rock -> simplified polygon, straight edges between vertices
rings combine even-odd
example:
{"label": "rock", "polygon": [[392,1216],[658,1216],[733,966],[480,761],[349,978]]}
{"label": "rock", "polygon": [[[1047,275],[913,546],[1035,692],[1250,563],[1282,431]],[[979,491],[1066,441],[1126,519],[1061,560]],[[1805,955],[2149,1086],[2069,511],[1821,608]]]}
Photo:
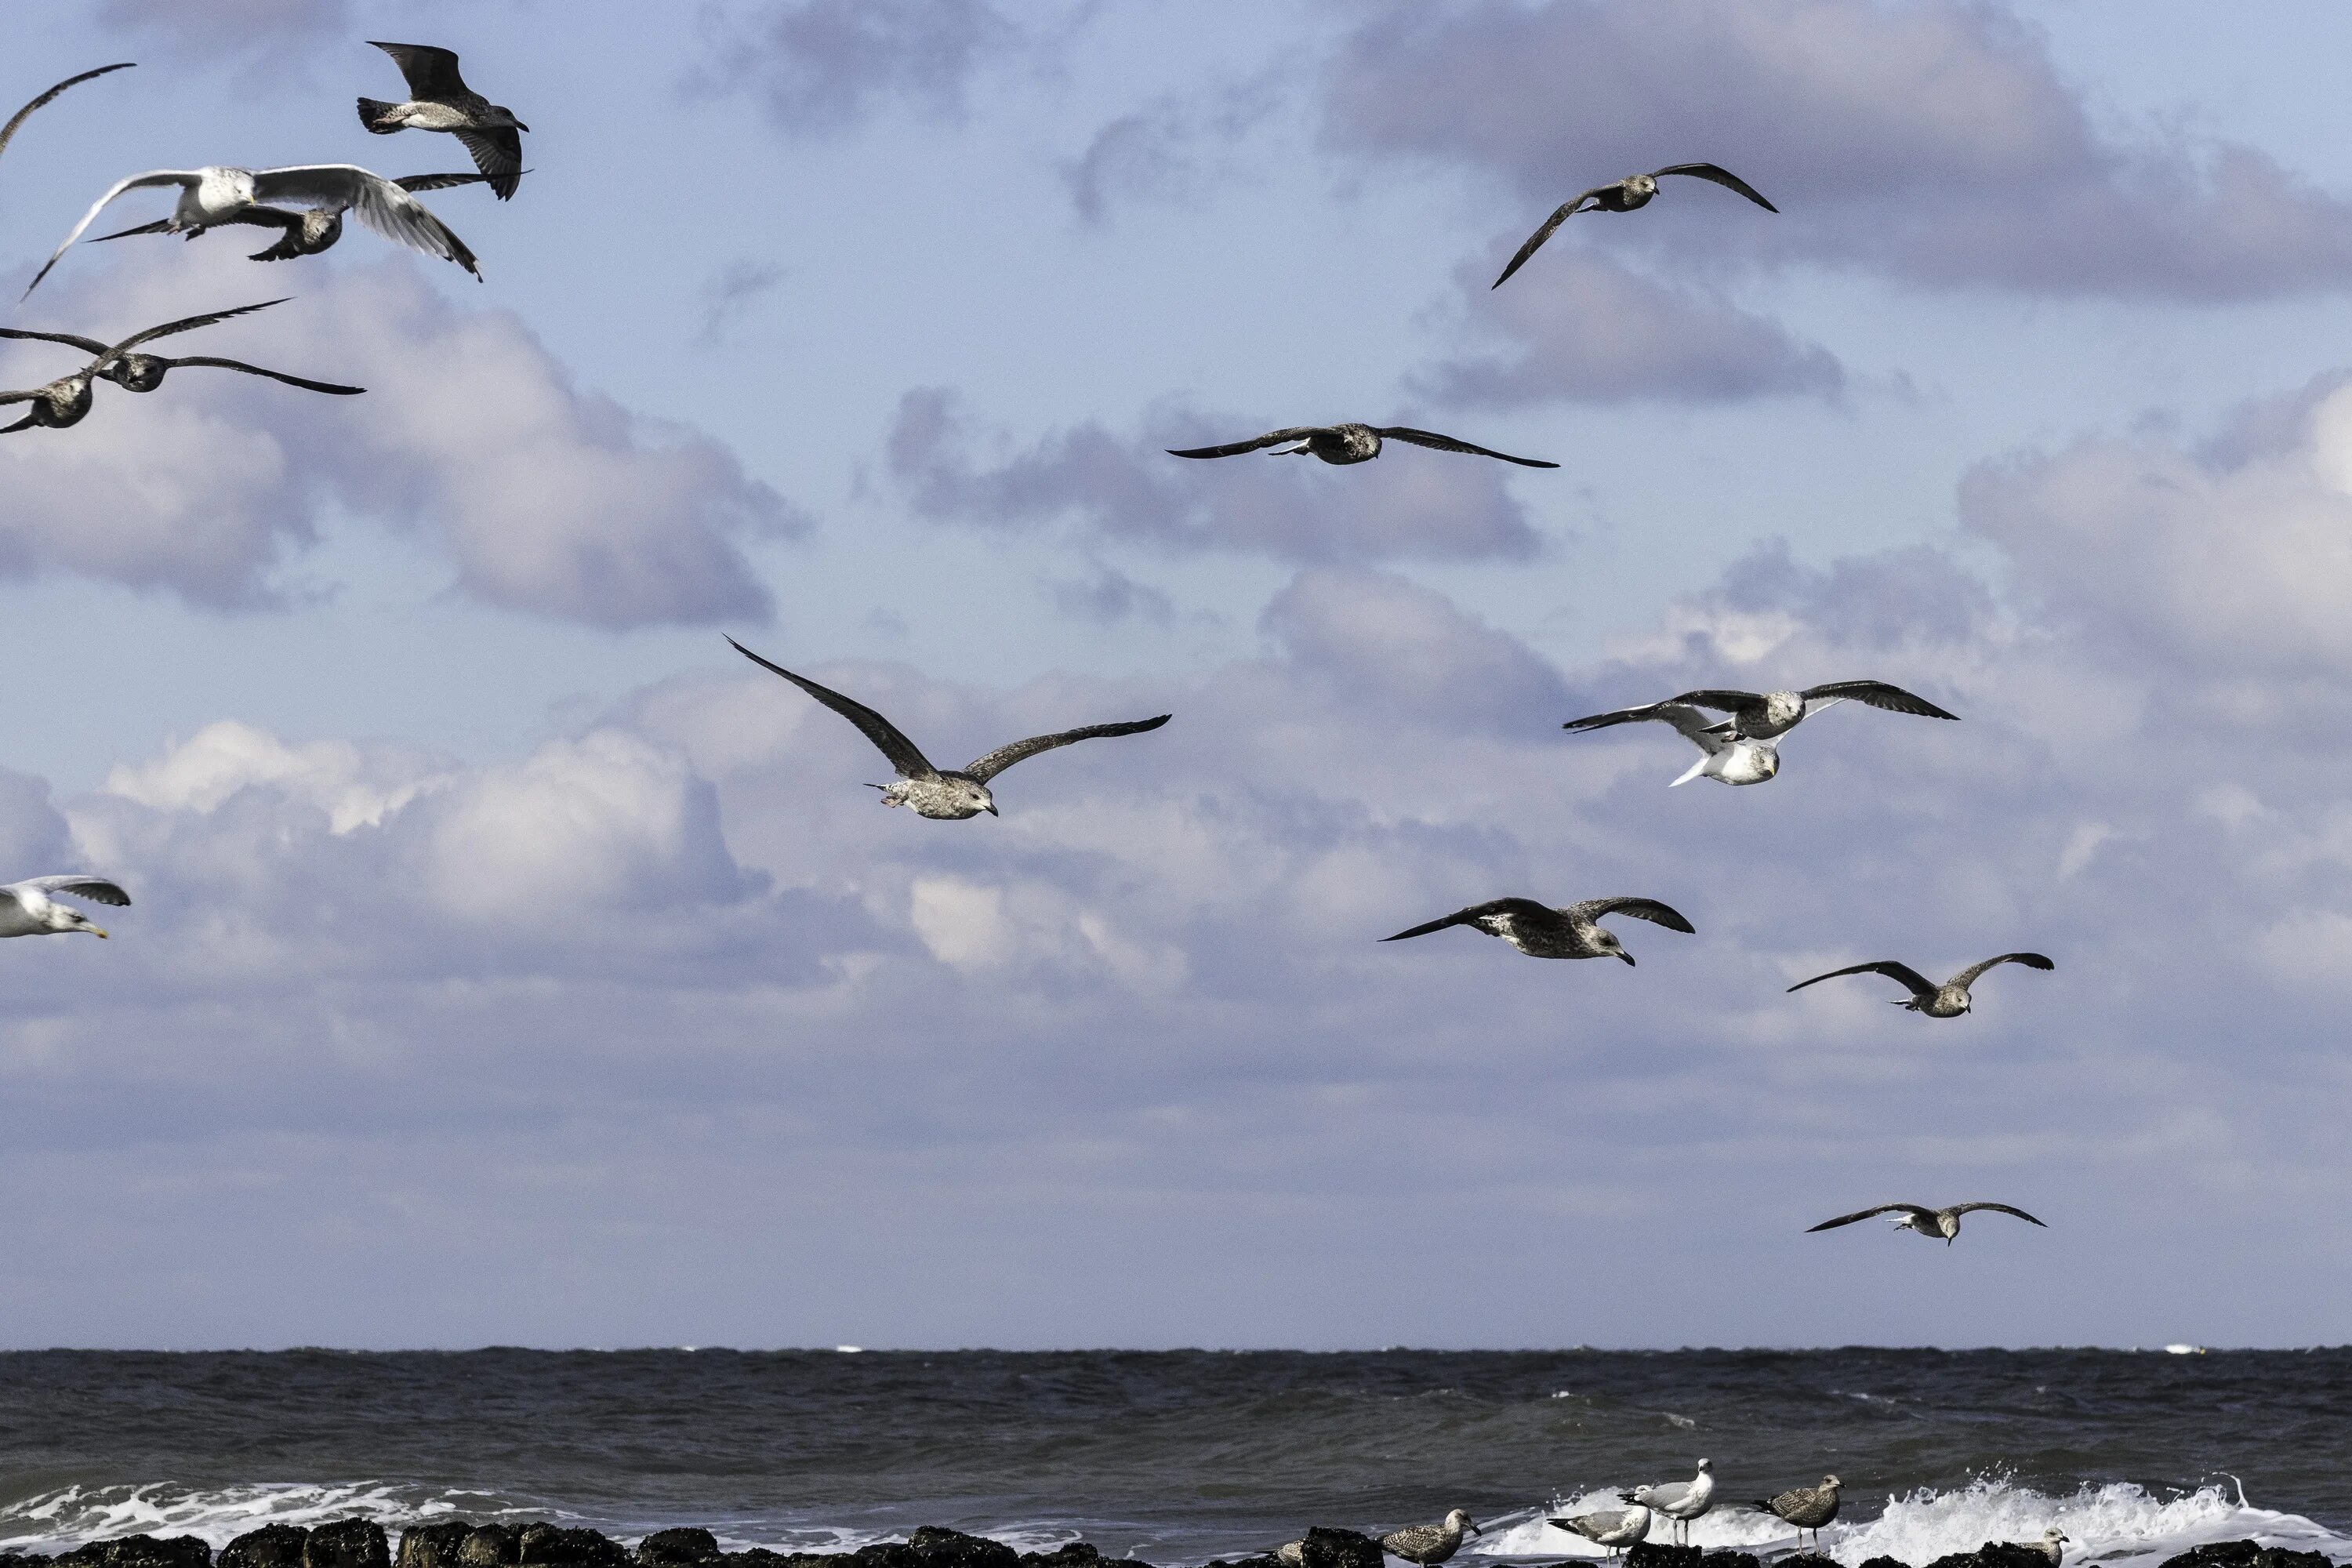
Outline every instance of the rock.
{"label": "rock", "polygon": [[845,1557],[825,1559],[832,1568],[915,1568],[915,1560],[905,1543],[874,1542]]}
{"label": "rock", "polygon": [[1866,1560],[1860,1568],[1910,1568],[1909,1564],[1887,1555],[1882,1555]]}
{"label": "rock", "polygon": [[626,1551],[616,1542],[593,1529],[565,1529],[544,1521],[535,1521],[523,1527],[518,1538],[518,1561],[524,1565],[548,1565],[551,1568],[626,1568],[631,1560]]}
{"label": "rock", "polygon": [[716,1560],[722,1555],[713,1534],[706,1529],[689,1527],[663,1530],[646,1536],[637,1546],[636,1560],[645,1568],[695,1568]]}
{"label": "rock", "polygon": [[282,1522],[268,1524],[236,1537],[222,1549],[216,1560],[219,1568],[301,1568],[309,1530]]}
{"label": "rock", "polygon": [[2167,1560],[2161,1568],[2331,1568],[2330,1562],[2323,1553],[2262,1547],[2256,1541],[2245,1541],[2209,1543]]}
{"label": "rock", "polygon": [[1704,1552],[1701,1559],[1702,1568],[1759,1568],[1759,1559],[1751,1553],[1723,1549],[1714,1549]]}
{"label": "rock", "polygon": [[514,1528],[504,1524],[489,1523],[473,1528],[461,1542],[457,1554],[458,1568],[506,1568],[520,1562],[520,1536]]}
{"label": "rock", "polygon": [[392,1568],[386,1535],[381,1525],[371,1520],[352,1519],[338,1521],[311,1529],[303,1545],[302,1568]]}
{"label": "rock", "polygon": [[921,1568],[1017,1568],[1019,1554],[1006,1543],[944,1528],[925,1526],[913,1532],[905,1549]]}
{"label": "rock", "polygon": [[[1798,1552],[1774,1561],[1771,1568],[1842,1568],[1832,1559],[1817,1551]],[[2041,1568],[2049,1568],[2045,1562]]]}
{"label": "rock", "polygon": [[1681,1546],[1645,1540],[1633,1544],[1624,1554],[1624,1562],[1632,1568],[1699,1568],[1705,1553],[1695,1546]]}
{"label": "rock", "polygon": [[1236,1560],[1213,1560],[1202,1568],[1285,1568],[1280,1560],[1275,1553],[1260,1553]]}
{"label": "rock", "polygon": [[1022,1568],[1092,1568],[1102,1561],[1099,1552],[1089,1543],[1081,1541],[1068,1542],[1050,1552],[1028,1552],[1020,1554],[1018,1561]]}
{"label": "rock", "polygon": [[207,1543],[192,1536],[161,1537],[141,1534],[89,1542],[53,1560],[57,1563],[82,1565],[86,1568],[209,1568],[213,1555]]}
{"label": "rock", "polygon": [[395,1556],[395,1568],[458,1568],[462,1545],[476,1528],[472,1521],[460,1519],[442,1519],[406,1527],[402,1533]]}
{"label": "rock", "polygon": [[1377,1540],[1350,1530],[1317,1526],[1307,1531],[1302,1545],[1303,1568],[1382,1568],[1383,1552]]}

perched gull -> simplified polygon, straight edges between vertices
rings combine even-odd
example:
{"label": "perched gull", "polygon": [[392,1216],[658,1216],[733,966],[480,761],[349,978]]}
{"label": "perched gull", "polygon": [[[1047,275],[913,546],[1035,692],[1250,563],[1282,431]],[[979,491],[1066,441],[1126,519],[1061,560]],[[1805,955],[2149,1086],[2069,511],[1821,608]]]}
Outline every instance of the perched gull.
{"label": "perched gull", "polygon": [[0,938],[84,931],[103,939],[110,934],[77,910],[53,900],[52,894],[64,894],[117,907],[127,907],[131,901],[128,894],[113,881],[84,875],[51,875],[0,887]]}
{"label": "perched gull", "polygon": [[1466,1511],[1457,1508],[1448,1512],[1442,1523],[1410,1527],[1379,1537],[1379,1543],[1388,1553],[1423,1568],[1434,1568],[1451,1559],[1459,1549],[1465,1530],[1474,1534],[1484,1534]]}
{"label": "perched gull", "polygon": [[1248,440],[1202,448],[1169,449],[1171,455],[1197,459],[1220,458],[1297,442],[1276,455],[1312,455],[1331,465],[1348,465],[1369,461],[1378,457],[1386,439],[1435,449],[1486,457],[1530,468],[1558,468],[1558,463],[1507,455],[1433,432],[1409,427],[1376,427],[1359,423],[1343,423],[1327,426],[1286,427]]}
{"label": "perched gull", "polygon": [[1986,1202],[1970,1202],[1936,1210],[1907,1203],[1885,1204],[1832,1219],[1808,1228],[1808,1234],[1843,1226],[1885,1214],[1896,1228],[1906,1228],[1930,1238],[1944,1238],[1948,1246],[1960,1230],[1960,1215],[1981,1209],[2007,1214],[2046,1228],[2045,1223],[2012,1205]]}
{"label": "perched gull", "polygon": [[1501,287],[1568,218],[1580,211],[1631,212],[1647,205],[1658,193],[1657,179],[1668,175],[1687,175],[1705,179],[1734,190],[1767,210],[1777,213],[1779,209],[1742,179],[1711,162],[1672,165],[1649,174],[1636,174],[1618,182],[1588,190],[1562,205],[1525,242],[1490,289]]}
{"label": "perched gull", "polygon": [[1154,731],[1170,721],[1168,713],[1137,721],[1097,725],[1017,741],[984,754],[961,770],[937,770],[905,735],[880,714],[845,696],[804,679],[757,655],[730,637],[729,642],[743,656],[797,686],[819,702],[847,719],[879,749],[899,774],[899,781],[889,785],[869,785],[881,791],[885,806],[909,805],[919,816],[938,820],[962,820],[984,812],[998,815],[987,781],[1026,757],[1081,741]]}
{"label": "perched gull", "polygon": [[1616,1555],[1619,1550],[1644,1540],[1652,1521],[1652,1510],[1646,1506],[1637,1505],[1625,1510],[1597,1512],[1570,1518],[1551,1517],[1547,1520],[1550,1526],[1570,1531],[1608,1548],[1610,1556]]}
{"label": "perched gull", "polygon": [[0,127],[0,153],[4,153],[6,146],[29,116],[75,85],[120,69],[131,68],[136,62],[121,62],[86,71],[57,83],[33,99]]}
{"label": "perched gull", "polygon": [[288,203],[314,209],[304,221],[322,226],[346,210],[354,211],[365,226],[406,247],[455,262],[479,279],[475,256],[439,219],[398,184],[353,164],[321,164],[255,171],[228,166],[153,171],[123,178],[99,198],[25,290],[27,296],[107,205],[128,190],[177,185],[180,195],[167,225],[169,232],[192,234],[237,219],[240,215],[264,204]]}
{"label": "perched gull", "polygon": [[[1716,689],[1689,691],[1658,702],[1597,714],[1566,723],[1562,728],[1581,733],[1627,723],[1655,721],[1668,723],[1701,747],[1704,756],[1675,784],[1703,775],[1733,784],[1764,783],[1778,772],[1777,748],[1768,744],[1829,706],[1847,700],[1891,711],[1953,721],[1957,716],[1905,689],[1876,680],[1848,680],[1807,689],[1760,693]],[[1715,720],[1698,710],[1713,710],[1729,713],[1729,719]]]}
{"label": "perched gull", "polygon": [[2053,1526],[2045,1530],[2039,1542],[2025,1543],[2032,1549],[2041,1552],[2054,1568],[2063,1562],[2064,1548],[2071,1539],[2061,1530]]}
{"label": "perched gull", "polygon": [[1685,917],[1663,902],[1641,897],[1610,897],[1555,909],[1527,899],[1505,898],[1465,909],[1381,940],[1391,942],[1416,937],[1457,925],[1466,925],[1504,940],[1526,956],[1573,960],[1613,955],[1632,966],[1635,962],[1613,932],[1597,924],[1601,917],[1616,912],[1630,915],[1688,935],[1695,930]]}
{"label": "perched gull", "polygon": [[[343,226],[341,209],[293,209],[257,205],[241,210],[221,222],[280,230],[280,237],[269,247],[248,257],[257,261],[276,261],[319,254],[332,247],[341,237]],[[396,177],[392,183],[409,193],[448,188],[467,184],[484,183],[488,177],[477,173],[447,173]],[[176,232],[174,218],[166,218],[99,237],[93,243],[152,234]],[[184,237],[194,238],[202,229],[184,231]]]}
{"label": "perched gull", "polygon": [[[79,335],[0,327],[0,339],[51,342],[76,347],[94,356],[88,372],[137,394],[158,390],[169,370],[184,367],[224,368],[265,377],[318,393],[340,395],[361,395],[364,388],[314,381],[231,359],[209,356],[172,357],[129,352],[126,345],[107,345]],[[131,344],[168,330],[185,328],[189,323],[173,323],[172,329],[156,329],[128,341]],[[231,315],[267,308],[282,299],[221,314]],[[80,416],[77,414],[66,423],[74,423]],[[194,324],[204,324],[205,318],[197,318]]]}
{"label": "perched gull", "polygon": [[[120,383],[135,391],[152,390],[170,365],[176,363],[219,363],[251,370],[235,362],[191,361],[156,361],[146,355],[130,355],[130,351],[143,342],[264,309],[283,300],[275,300],[180,320],[142,331],[110,347],[89,340],[71,339],[77,346],[87,345],[94,357],[83,368],[33,391],[0,392],[0,405],[28,402],[30,406],[24,419],[0,427],[1,434],[34,427],[64,428],[79,424],[92,406],[93,380],[101,376]],[[362,389],[301,382],[320,391],[354,394]],[[0,336],[46,338],[53,335],[6,329]],[[270,372],[255,372],[284,380],[293,380]],[[147,385],[132,385],[133,380],[149,379]]]}
{"label": "perched gull", "polygon": [[500,200],[511,198],[523,171],[519,133],[530,130],[505,107],[492,104],[467,88],[459,74],[457,53],[436,47],[370,41],[391,57],[406,80],[410,100],[395,104],[362,97],[357,100],[358,115],[366,131],[388,135],[408,128],[452,133],[461,142]]}
{"label": "perched gull", "polygon": [[1800,1545],[1804,1532],[1810,1530],[1814,1535],[1814,1545],[1819,1550],[1819,1529],[1835,1519],[1839,1507],[1840,1479],[1829,1474],[1818,1487],[1794,1489],[1768,1500],[1755,1501],[1752,1508],[1774,1515],[1797,1527]]}
{"label": "perched gull", "polygon": [[1645,1506],[1668,1518],[1675,1526],[1678,1539],[1687,1542],[1687,1524],[1710,1511],[1716,1485],[1709,1458],[1701,1458],[1696,1464],[1696,1472],[1692,1481],[1643,1486],[1622,1492],[1620,1497],[1626,1502]]}
{"label": "perched gull", "polygon": [[1866,973],[1883,973],[1907,987],[1912,995],[1902,999],[1890,999],[1893,1005],[1941,1019],[1972,1012],[1971,984],[1996,965],[2013,962],[2042,972],[2054,970],[2053,960],[2034,952],[2007,952],[1966,968],[1939,987],[1906,965],[1895,961],[1878,961],[1853,965],[1813,977],[1788,988],[1790,993],[1831,978]]}

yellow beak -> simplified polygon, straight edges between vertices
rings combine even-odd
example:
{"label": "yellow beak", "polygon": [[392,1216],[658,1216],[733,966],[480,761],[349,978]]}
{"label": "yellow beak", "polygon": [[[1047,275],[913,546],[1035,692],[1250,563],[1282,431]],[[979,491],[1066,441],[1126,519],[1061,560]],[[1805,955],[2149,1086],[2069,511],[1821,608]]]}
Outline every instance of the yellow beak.
{"label": "yellow beak", "polygon": [[93,925],[88,928],[95,935],[101,939],[107,939],[110,935],[105,930]]}

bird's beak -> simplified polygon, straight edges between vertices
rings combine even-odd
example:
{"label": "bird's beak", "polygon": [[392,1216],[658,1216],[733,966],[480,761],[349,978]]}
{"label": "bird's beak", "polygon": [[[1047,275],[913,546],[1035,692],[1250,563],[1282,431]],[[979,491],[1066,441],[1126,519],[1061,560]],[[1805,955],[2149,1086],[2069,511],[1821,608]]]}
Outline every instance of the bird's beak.
{"label": "bird's beak", "polygon": [[1484,1531],[1474,1521],[1467,1524],[1473,1534],[1483,1537]]}
{"label": "bird's beak", "polygon": [[526,132],[530,132],[530,129],[528,125],[522,122],[517,121],[516,128],[520,131]]}
{"label": "bird's beak", "polygon": [[992,816],[1000,816],[998,809],[992,802],[983,808]]}
{"label": "bird's beak", "polygon": [[1621,950],[1616,955],[1630,966],[1637,966],[1634,958],[1630,953]]}
{"label": "bird's beak", "polygon": [[103,929],[93,925],[87,928],[95,935],[101,939],[109,939],[109,932]]}

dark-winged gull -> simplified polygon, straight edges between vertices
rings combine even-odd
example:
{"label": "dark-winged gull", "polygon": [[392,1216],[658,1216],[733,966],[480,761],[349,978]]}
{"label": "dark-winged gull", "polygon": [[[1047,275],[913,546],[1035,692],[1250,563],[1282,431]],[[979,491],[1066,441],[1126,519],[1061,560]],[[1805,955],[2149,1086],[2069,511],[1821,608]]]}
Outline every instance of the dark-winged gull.
{"label": "dark-winged gull", "polygon": [[5,153],[5,148],[22,125],[31,115],[75,85],[124,68],[131,68],[136,62],[120,62],[79,73],[56,84],[35,97],[7,121],[5,126],[0,126],[0,153]]}
{"label": "dark-winged gull", "polygon": [[1205,447],[1169,450],[1171,456],[1199,459],[1220,458],[1277,447],[1286,448],[1269,455],[1312,455],[1331,465],[1351,465],[1379,458],[1384,441],[1392,440],[1434,449],[1491,458],[1530,468],[1558,468],[1559,463],[1512,456],[1436,433],[1404,426],[1377,427],[1359,423],[1344,423],[1325,426],[1285,427],[1248,440]]}
{"label": "dark-winged gull", "polygon": [[193,236],[259,206],[281,203],[312,209],[304,220],[324,226],[327,219],[352,210],[366,226],[408,247],[457,263],[479,279],[475,255],[428,209],[397,183],[352,163],[290,166],[257,171],[228,166],[209,166],[190,170],[158,170],[126,177],[109,189],[86,214],[26,288],[27,296],[108,205],[130,189],[177,186],[179,194],[167,231]]}
{"label": "dark-winged gull", "polygon": [[763,658],[730,637],[726,640],[747,658],[795,685],[822,704],[845,718],[879,749],[900,776],[890,785],[876,785],[886,806],[907,805],[924,817],[941,820],[964,820],[983,812],[999,815],[986,782],[1013,764],[1041,752],[1086,740],[1153,731],[1170,721],[1168,713],[1135,721],[1095,725],[1015,742],[982,755],[961,770],[939,770],[931,764],[911,741],[876,710]]}
{"label": "dark-winged gull", "polygon": [[1473,906],[1381,940],[1391,942],[1416,937],[1457,925],[1466,925],[1504,940],[1525,955],[1553,959],[1618,958],[1632,966],[1635,962],[1613,932],[1597,923],[1601,916],[1622,912],[1689,935],[1695,929],[1682,914],[1658,900],[1638,897],[1610,897],[1554,909],[1523,898],[1506,898]]}
{"label": "dark-winged gull", "polygon": [[1776,1516],[1798,1528],[1800,1546],[1806,1531],[1813,1532],[1815,1548],[1819,1547],[1819,1528],[1833,1521],[1839,1510],[1840,1479],[1834,1474],[1826,1476],[1819,1487],[1791,1489],[1769,1500],[1755,1500],[1752,1508]]}
{"label": "dark-winged gull", "polygon": [[[0,339],[52,342],[75,347],[94,356],[88,372],[137,394],[157,391],[169,370],[185,367],[224,368],[270,379],[326,395],[353,395],[364,393],[365,388],[320,382],[226,358],[212,356],[171,357],[128,351],[124,345],[108,345],[77,334],[38,331],[26,329],[0,328]],[[226,315],[263,309],[282,299],[222,314]],[[159,334],[160,328],[128,341],[133,343]],[[173,328],[184,329],[187,323],[173,323]]]}
{"label": "dark-winged gull", "polygon": [[[295,209],[257,205],[243,209],[220,221],[224,223],[277,229],[280,237],[270,246],[247,257],[256,261],[278,261],[322,253],[337,243],[343,232],[342,212],[337,208]],[[409,193],[444,189],[468,184],[485,183],[488,177],[478,173],[443,173],[396,177],[392,183]],[[92,244],[146,235],[177,232],[173,219],[166,218],[98,237]],[[192,239],[200,230],[191,230],[183,236]]]}
{"label": "dark-winged gull", "polygon": [[1685,704],[1730,713],[1732,718],[1714,723],[1714,731],[1730,740],[1772,740],[1828,707],[1848,700],[1889,711],[1957,721],[1958,716],[1906,689],[1878,680],[1849,680],[1828,683],[1803,689],[1759,693],[1727,689],[1706,689],[1685,692],[1656,703],[1603,713],[1572,722],[1570,729],[1590,730],[1651,719],[1666,704]]}
{"label": "dark-winged gull", "polygon": [[67,874],[39,877],[0,887],[0,938],[85,931],[103,939],[110,934],[74,908],[56,901],[53,896],[62,894],[117,907],[128,907],[131,899],[119,885],[108,879],[84,875]]}
{"label": "dark-winged gull", "polygon": [[1408,1527],[1379,1537],[1380,1545],[1390,1554],[1424,1568],[1434,1568],[1451,1559],[1459,1549],[1465,1531],[1473,1534],[1484,1534],[1465,1510],[1453,1509],[1440,1523]]}
{"label": "dark-winged gull", "polygon": [[1575,1533],[1607,1548],[1612,1558],[1622,1549],[1644,1540],[1652,1521],[1652,1511],[1647,1506],[1638,1505],[1622,1510],[1601,1511],[1573,1517],[1549,1517],[1547,1521],[1550,1526]]}
{"label": "dark-winged gull", "polygon": [[1808,1234],[1843,1226],[1884,1214],[1896,1228],[1906,1228],[1927,1237],[1945,1239],[1948,1245],[1958,1237],[1963,1214],[1981,1210],[2003,1213],[2046,1228],[2046,1223],[2010,1205],[1987,1202],[1970,1202],[1936,1210],[1908,1203],[1885,1204],[1836,1217],[1808,1228]]}
{"label": "dark-winged gull", "polygon": [[1761,784],[1776,776],[1780,764],[1776,747],[1768,742],[1733,739],[1725,726],[1688,702],[1666,701],[1642,708],[1601,714],[1566,722],[1562,727],[1572,732],[1583,732],[1631,721],[1652,721],[1668,723],[1700,749],[1701,757],[1668,786],[1675,787],[1701,776],[1733,785]]}
{"label": "dark-winged gull", "polygon": [[[91,409],[94,380],[101,377],[121,382],[133,391],[152,390],[152,385],[132,385],[130,379],[150,376],[159,384],[163,374],[154,364],[211,363],[249,370],[254,368],[227,361],[160,361],[129,353],[141,343],[268,308],[281,300],[192,317],[144,330],[110,346],[82,339],[67,340],[93,353],[90,362],[79,370],[33,391],[0,392],[0,406],[24,402],[30,405],[25,418],[0,427],[0,434],[33,427],[63,428],[79,424]],[[355,393],[362,389],[300,383],[321,392]],[[126,360],[144,362],[139,369],[116,374],[113,367]],[[45,338],[54,335],[8,330],[1,336]],[[255,372],[282,380],[294,380],[273,372]]]}
{"label": "dark-winged gull", "polygon": [[1657,179],[1670,175],[1685,175],[1710,181],[1737,192],[1769,211],[1778,213],[1777,207],[1736,174],[1710,162],[1672,165],[1648,174],[1637,174],[1616,182],[1587,190],[1557,209],[1520,247],[1490,289],[1501,287],[1567,219],[1580,211],[1631,212],[1647,205],[1658,193]]}
{"label": "dark-winged gull", "polygon": [[1698,1458],[1695,1478],[1690,1481],[1642,1486],[1619,1493],[1622,1500],[1648,1507],[1674,1523],[1678,1540],[1686,1541],[1688,1524],[1710,1510],[1716,1485],[1709,1458]]}
{"label": "dark-winged gull", "polygon": [[395,104],[362,97],[356,100],[361,123],[371,132],[388,135],[408,128],[451,133],[459,140],[500,200],[511,198],[523,174],[520,133],[529,130],[507,107],[493,104],[467,87],[460,75],[458,54],[439,47],[369,41],[394,59],[408,85],[410,100]]}
{"label": "dark-winged gull", "polygon": [[1908,998],[1890,999],[1892,1004],[1932,1017],[1948,1018],[1972,1012],[1971,986],[1978,978],[1995,966],[2011,962],[2040,971],[2054,970],[2053,960],[2035,952],[2009,952],[1972,964],[1938,987],[1911,968],[1896,961],[1877,961],[1856,964],[1810,978],[1788,988],[1790,993],[1832,978],[1867,973],[1879,973],[1897,981],[1910,991]]}

